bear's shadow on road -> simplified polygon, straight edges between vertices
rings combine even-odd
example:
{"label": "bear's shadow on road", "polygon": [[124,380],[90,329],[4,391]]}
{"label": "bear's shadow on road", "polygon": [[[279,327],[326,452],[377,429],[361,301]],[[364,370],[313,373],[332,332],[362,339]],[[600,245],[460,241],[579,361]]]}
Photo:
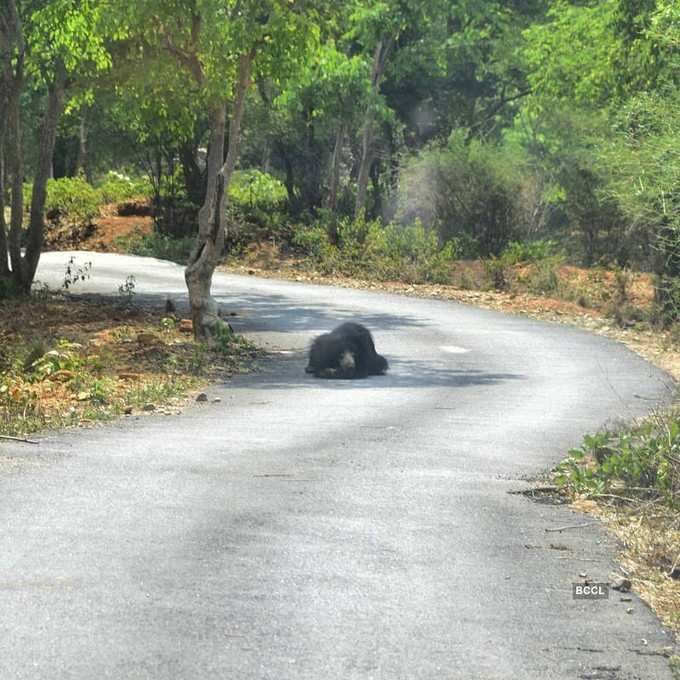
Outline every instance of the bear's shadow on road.
{"label": "bear's shadow on road", "polygon": [[491,372],[475,369],[457,369],[438,362],[397,359],[390,358],[390,369],[386,375],[357,380],[338,380],[320,379],[305,373],[306,355],[299,353],[265,361],[260,372],[248,375],[236,376],[228,383],[231,389],[239,389],[248,388],[282,390],[293,388],[334,390],[371,389],[418,389],[438,387],[453,388],[462,388],[474,386],[490,386],[510,381],[524,380],[527,376],[511,373]]}
{"label": "bear's shadow on road", "polygon": [[[272,354],[260,363],[260,372],[233,377],[228,383],[231,389],[287,389],[294,388],[347,390],[352,389],[391,389],[444,387],[457,388],[476,386],[489,386],[509,381],[526,379],[523,374],[491,372],[470,368],[457,368],[451,365],[454,360],[442,357],[439,361],[396,358],[386,354],[391,366],[386,375],[370,377],[362,380],[330,380],[318,379],[304,372],[307,356],[307,347],[298,347],[284,354]],[[411,316],[372,312],[360,313],[348,308],[311,303],[301,303],[283,295],[272,294],[260,295],[237,294],[233,296],[215,296],[237,333],[279,333],[303,334],[308,336],[303,342],[308,346],[314,336],[324,330],[330,330],[343,321],[357,320],[369,327],[376,336],[377,350],[381,352],[379,337],[380,331],[392,331],[407,328],[428,328],[428,321]],[[140,295],[134,299],[138,305],[158,308],[164,299],[156,295]],[[176,300],[179,314],[188,313],[188,305],[186,297]],[[91,299],[105,296],[87,295]],[[233,310],[237,316],[227,316]]]}

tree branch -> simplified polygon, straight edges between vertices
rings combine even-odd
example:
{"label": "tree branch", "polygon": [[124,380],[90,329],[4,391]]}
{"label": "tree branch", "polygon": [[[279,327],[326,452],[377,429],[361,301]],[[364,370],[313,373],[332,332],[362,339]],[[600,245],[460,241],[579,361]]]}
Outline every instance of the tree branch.
{"label": "tree branch", "polygon": [[190,51],[186,51],[175,44],[169,31],[163,27],[163,39],[165,47],[178,61],[181,65],[187,68],[198,85],[202,85],[204,78],[203,67],[197,52],[197,45],[200,32],[201,18],[197,15],[192,15],[192,22]]}

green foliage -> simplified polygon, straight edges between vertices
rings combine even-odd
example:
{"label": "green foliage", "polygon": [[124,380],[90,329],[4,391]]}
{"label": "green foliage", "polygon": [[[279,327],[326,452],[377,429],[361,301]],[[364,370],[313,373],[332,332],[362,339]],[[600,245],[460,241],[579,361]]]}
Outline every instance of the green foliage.
{"label": "green foliage", "polygon": [[136,198],[145,198],[151,196],[151,187],[147,178],[132,178],[115,171],[109,171],[100,182],[97,187],[100,195],[100,200],[102,204],[113,204]]}
{"label": "green foliage", "polygon": [[36,380],[42,380],[51,376],[60,371],[78,372],[84,365],[84,362],[80,355],[81,345],[64,340],[60,340],[54,349],[50,350],[31,364],[31,368],[32,378]]}
{"label": "green foliage", "polygon": [[440,240],[461,239],[468,242],[472,241],[479,255],[499,254],[512,237],[522,231],[522,177],[526,172],[524,160],[516,149],[477,142],[466,144],[461,134],[453,134],[447,148],[432,148],[407,162],[400,177],[399,218],[407,223],[419,218],[427,226],[437,229]]}
{"label": "green foliage", "polygon": [[287,194],[285,187],[282,183],[271,175],[255,169],[236,171],[233,175],[229,189],[229,197],[237,206],[248,209],[273,210],[280,209],[286,200]]}
{"label": "green foliage", "polygon": [[540,240],[523,242],[519,241],[512,241],[503,250],[501,257],[506,264],[511,265],[522,263],[535,262],[539,260],[547,258],[555,252],[557,247],[555,241],[542,239]]}
{"label": "green foliage", "polygon": [[610,0],[576,5],[564,0],[551,3],[548,13],[548,22],[531,26],[525,33],[526,41],[525,54],[529,68],[528,77],[536,98],[557,99],[567,99],[578,104],[605,104],[617,91],[617,72],[613,67],[622,51],[621,37],[616,32],[614,28],[618,0]]}
{"label": "green foliage", "polygon": [[384,226],[380,220],[371,221],[361,218],[356,220],[345,218],[338,223],[338,245],[331,244],[326,227],[318,224],[308,227],[302,226],[294,229],[293,244],[309,255],[316,267],[325,273],[340,273],[351,276],[359,276],[381,280],[398,280],[414,282],[450,283],[452,265],[458,254],[455,243],[449,241],[440,247],[436,233],[427,229],[418,220],[411,225],[389,224]]}
{"label": "green foliage", "polygon": [[536,268],[530,277],[528,283],[530,291],[536,294],[543,295],[548,295],[557,293],[560,287],[560,280],[558,275],[557,268],[563,261],[563,257],[558,256],[546,257],[537,261]]}
{"label": "green foliage", "polygon": [[214,329],[212,350],[224,360],[236,361],[234,367],[241,367],[240,360],[244,355],[254,356],[256,352],[254,346],[250,344],[246,338],[240,335],[235,334],[227,323],[221,322]]}
{"label": "green foliage", "polygon": [[654,248],[653,267],[659,277],[657,291],[660,319],[666,323],[671,323],[680,316],[680,308],[676,282],[680,274],[680,142],[680,96],[677,91],[665,91],[654,94],[642,94],[629,100],[614,119],[614,135],[608,144],[603,144],[600,162],[608,180],[600,192],[614,202],[627,223],[633,225],[638,238]]}
{"label": "green foliage", "polygon": [[82,178],[64,178],[48,181],[47,186],[46,212],[49,219],[55,222],[78,225],[91,223],[98,214],[101,201],[100,194]]}
{"label": "green foliage", "polygon": [[214,349],[217,353],[227,355],[231,354],[234,342],[236,341],[236,337],[227,324],[223,323],[220,323],[215,326],[213,334]]}
{"label": "green foliage", "polygon": [[677,507],[680,488],[680,421],[676,413],[666,416],[655,416],[640,425],[617,432],[607,432],[585,437],[581,446],[570,451],[570,455],[557,469],[557,483],[577,493],[588,494],[618,493],[625,496],[636,495],[663,498],[669,505]]}
{"label": "green foliage", "polygon": [[193,351],[188,361],[187,370],[194,375],[203,375],[207,369],[208,363],[207,349],[204,344],[199,343],[194,345]]}
{"label": "green foliage", "polygon": [[182,264],[186,263],[194,241],[193,237],[174,238],[168,235],[155,232],[151,234],[142,234],[134,231],[130,236],[117,238],[115,242],[117,247],[125,252],[135,255],[146,257],[153,257]]}

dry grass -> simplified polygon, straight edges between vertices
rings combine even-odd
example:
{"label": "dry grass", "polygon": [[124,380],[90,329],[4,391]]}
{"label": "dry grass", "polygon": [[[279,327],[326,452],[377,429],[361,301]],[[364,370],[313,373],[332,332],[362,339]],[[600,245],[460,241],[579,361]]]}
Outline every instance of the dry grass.
{"label": "dry grass", "polygon": [[99,300],[69,299],[59,296],[51,296],[45,299],[0,301],[0,434],[16,435],[49,428],[87,424],[116,417],[124,413],[175,412],[189,394],[210,380],[227,378],[234,373],[249,370],[258,351],[244,341],[236,339],[222,352],[209,352],[189,335],[180,333],[176,321],[155,311],[117,305]]}
{"label": "dry grass", "polygon": [[678,511],[655,502],[624,504],[599,499],[577,498],[572,505],[577,509],[601,518],[607,529],[617,536],[624,548],[618,558],[621,569],[632,581],[634,590],[649,604],[659,617],[676,635],[680,637],[680,527]]}

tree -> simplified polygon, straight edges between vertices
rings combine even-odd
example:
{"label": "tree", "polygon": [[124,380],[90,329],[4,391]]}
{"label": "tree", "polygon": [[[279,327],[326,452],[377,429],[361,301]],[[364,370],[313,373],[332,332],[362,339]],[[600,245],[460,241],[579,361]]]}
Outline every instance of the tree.
{"label": "tree", "polygon": [[[198,231],[185,272],[196,339],[210,342],[221,324],[217,305],[210,294],[213,274],[224,248],[229,184],[239,156],[242,124],[247,94],[254,75],[267,74],[274,78],[281,78],[303,62],[308,47],[318,36],[316,2],[284,3],[273,0],[255,3],[238,0],[180,1],[171,5],[157,0],[118,6],[127,26],[154,26],[153,34],[144,35],[147,41],[157,36],[160,44],[191,77],[200,95],[200,104],[207,112],[209,132],[205,198],[198,214]],[[228,120],[228,141],[226,157],[224,151]]]}
{"label": "tree", "polygon": [[[94,0],[55,0],[51,2],[36,3],[7,0],[0,10],[0,127],[0,280],[4,287],[26,294],[30,292],[42,249],[47,181],[51,173],[57,126],[63,110],[67,90],[82,76],[109,67],[110,60],[100,28],[100,7]],[[22,95],[28,86],[47,91],[35,170],[28,228],[24,236],[23,230],[23,180],[25,167],[22,144]],[[10,207],[10,222],[8,230],[4,215],[6,191],[5,183],[9,183]],[[25,254],[21,250],[25,236]]]}

